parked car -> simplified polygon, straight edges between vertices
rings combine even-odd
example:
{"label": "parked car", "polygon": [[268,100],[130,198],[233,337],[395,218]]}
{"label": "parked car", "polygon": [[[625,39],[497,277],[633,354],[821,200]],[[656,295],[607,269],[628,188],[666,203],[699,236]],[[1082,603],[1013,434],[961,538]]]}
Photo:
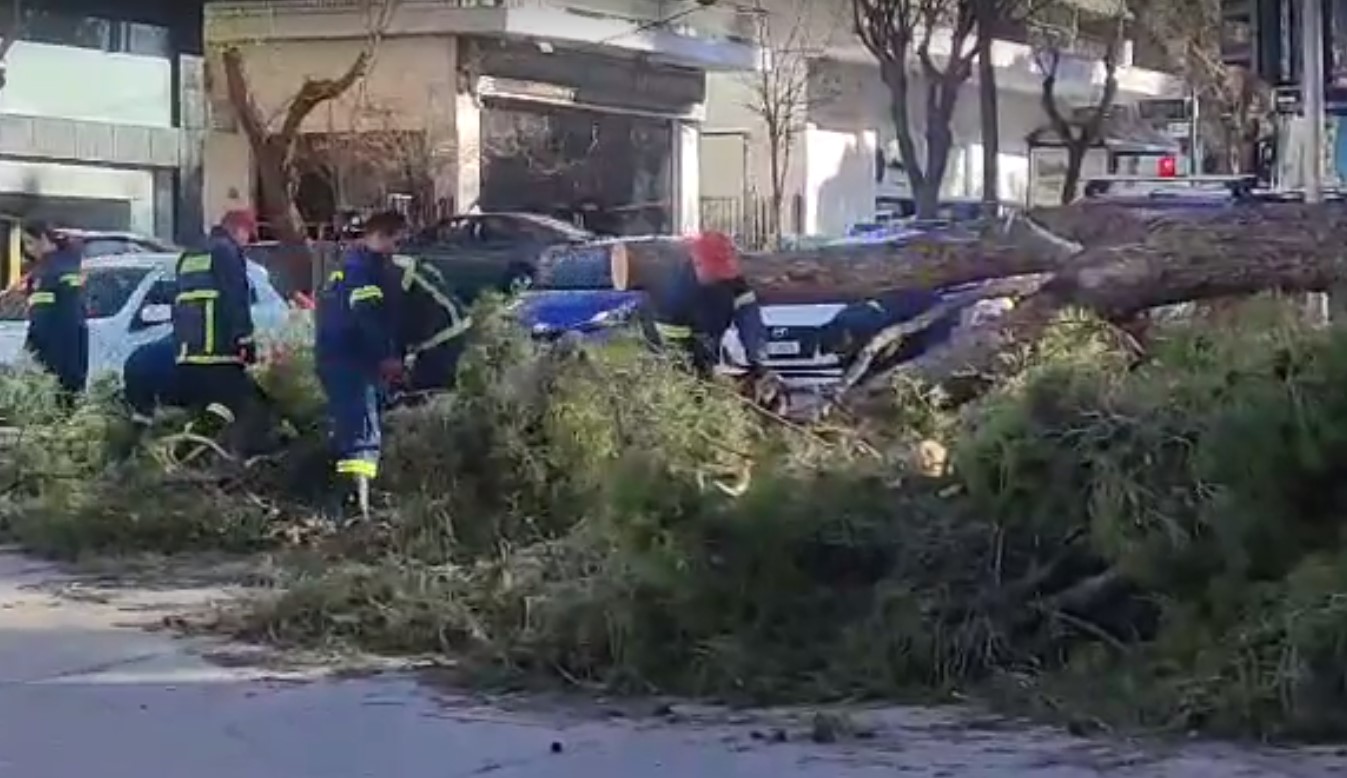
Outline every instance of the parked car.
{"label": "parked car", "polygon": [[126,254],[147,254],[176,252],[180,249],[170,242],[151,237],[129,232],[85,230],[70,228],[59,228],[57,233],[80,240],[85,258],[128,255]]}
{"label": "parked car", "polygon": [[540,263],[532,282],[515,303],[515,315],[536,339],[552,340],[568,332],[575,332],[588,337],[599,336],[631,320],[641,306],[641,292],[619,291],[613,288],[610,260],[605,252],[553,252],[548,260]]}
{"label": "parked car", "polygon": [[[802,305],[768,305],[763,307],[762,315],[768,338],[766,345],[766,366],[781,376],[788,385],[799,388],[817,388],[835,383],[846,371],[851,355],[840,348],[834,333],[842,316],[854,324],[859,321],[864,331],[874,332],[920,315],[935,301],[945,302],[965,299],[979,284],[965,284],[937,290],[934,296],[893,294],[885,314],[879,314],[864,301],[848,301]],[[914,358],[946,338],[957,328],[975,325],[1005,311],[1010,305],[1006,299],[990,299],[958,304],[948,316],[930,326],[923,334],[909,338],[898,355],[899,361]],[[853,245],[857,243],[880,243],[898,245],[919,237],[957,239],[960,235],[957,222],[934,220],[922,222],[909,221],[870,235],[853,236],[832,241],[830,245]],[[737,331],[731,328],[722,343],[724,363],[731,370],[746,370],[747,364]]]}
{"label": "parked car", "polygon": [[594,234],[555,218],[535,214],[502,212],[455,216],[419,233],[403,247],[403,251],[435,263],[453,282],[461,297],[468,302],[487,290],[510,291],[532,282],[542,252],[551,246],[584,244],[596,240]]}
{"label": "parked car", "polygon": [[[176,291],[174,275],[178,253],[152,253],[105,257],[85,265],[85,292],[89,323],[89,371],[91,380],[106,372],[120,373],[127,358],[139,346],[159,339],[171,331],[171,310]],[[266,269],[254,262],[249,262],[248,273],[253,300],[252,311],[255,327],[261,337],[280,331],[289,320],[290,308],[274,286]],[[23,293],[16,288],[0,294],[0,365],[16,365],[25,359],[24,344],[27,332],[27,311]]]}
{"label": "parked car", "polygon": [[[170,252],[178,250],[171,243],[151,237],[129,232],[86,230],[70,228],[57,229],[59,233],[79,239],[83,246],[83,253],[86,258],[117,255]],[[20,233],[21,218],[17,216],[0,214],[0,289],[12,287],[20,282],[26,269],[26,262],[23,254]]]}

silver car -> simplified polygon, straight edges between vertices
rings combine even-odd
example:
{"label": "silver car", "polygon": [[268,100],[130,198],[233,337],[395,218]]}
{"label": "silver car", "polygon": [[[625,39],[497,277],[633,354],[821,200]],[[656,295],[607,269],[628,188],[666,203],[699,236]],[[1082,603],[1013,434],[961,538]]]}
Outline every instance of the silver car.
{"label": "silver car", "polygon": [[[171,332],[172,303],[176,293],[175,268],[179,253],[134,254],[88,259],[84,262],[86,304],[88,308],[90,381],[108,373],[120,374],[127,359],[136,348],[164,337]],[[255,328],[260,338],[282,332],[291,319],[291,308],[276,289],[265,267],[249,260],[248,273],[252,296],[252,312]],[[29,358],[24,349],[27,331],[26,304],[21,291],[12,289],[0,294],[0,365],[19,365]]]}

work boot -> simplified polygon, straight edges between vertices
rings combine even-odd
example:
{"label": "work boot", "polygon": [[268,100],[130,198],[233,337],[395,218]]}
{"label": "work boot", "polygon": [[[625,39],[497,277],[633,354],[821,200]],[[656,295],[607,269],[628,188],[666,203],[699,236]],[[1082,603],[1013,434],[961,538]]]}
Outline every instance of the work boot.
{"label": "work boot", "polygon": [[[350,521],[367,521],[370,517],[370,479],[364,476],[350,475],[342,475],[326,503],[325,516],[335,525],[343,525]],[[357,513],[353,518],[352,512]]]}

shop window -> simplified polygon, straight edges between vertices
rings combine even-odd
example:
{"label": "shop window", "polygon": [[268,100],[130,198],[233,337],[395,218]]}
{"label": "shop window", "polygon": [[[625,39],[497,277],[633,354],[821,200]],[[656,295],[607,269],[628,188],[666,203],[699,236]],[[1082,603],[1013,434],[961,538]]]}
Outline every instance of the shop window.
{"label": "shop window", "polygon": [[68,14],[37,8],[26,8],[24,12],[22,39],[33,42],[111,52],[170,58],[172,54],[169,29],[162,26]]}

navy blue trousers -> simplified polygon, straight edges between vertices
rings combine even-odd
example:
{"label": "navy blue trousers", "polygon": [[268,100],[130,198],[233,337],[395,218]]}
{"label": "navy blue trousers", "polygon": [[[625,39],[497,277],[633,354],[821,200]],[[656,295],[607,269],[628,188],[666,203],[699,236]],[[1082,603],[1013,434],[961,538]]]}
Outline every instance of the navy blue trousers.
{"label": "navy blue trousers", "polygon": [[326,397],[333,452],[336,457],[336,471],[339,475],[372,478],[377,476],[381,444],[381,392],[376,379],[351,366],[320,363],[317,368],[318,376]]}

